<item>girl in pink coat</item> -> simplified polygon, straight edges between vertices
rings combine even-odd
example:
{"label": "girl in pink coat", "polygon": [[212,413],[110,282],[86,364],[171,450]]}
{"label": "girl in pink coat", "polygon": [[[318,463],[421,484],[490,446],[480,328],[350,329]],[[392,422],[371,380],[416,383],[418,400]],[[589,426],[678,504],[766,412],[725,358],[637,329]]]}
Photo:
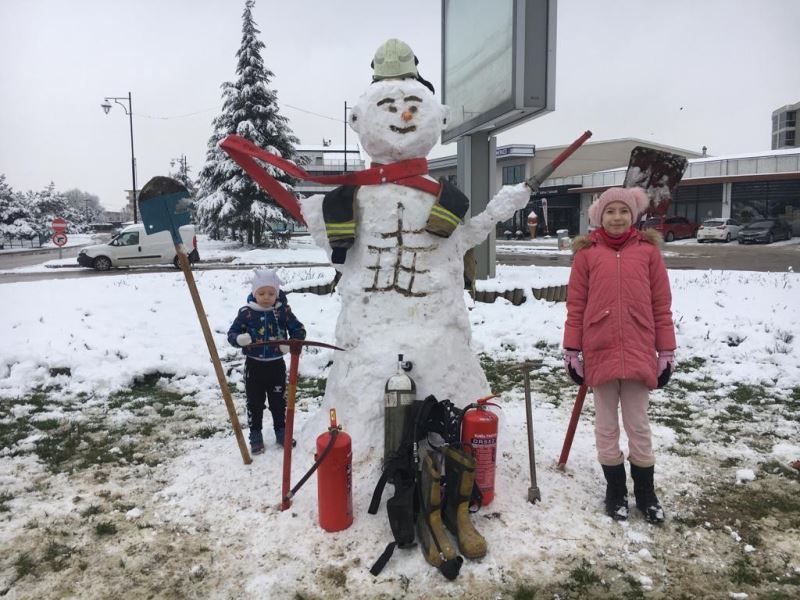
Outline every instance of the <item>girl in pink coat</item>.
{"label": "girl in pink coat", "polygon": [[641,232],[632,226],[648,205],[647,195],[639,188],[610,188],[591,204],[588,212],[590,223],[599,227],[587,236],[576,238],[573,247],[575,253],[569,282],[564,341],[566,370],[576,383],[589,385],[593,390],[596,414],[595,433],[597,451],[607,484],[605,502],[606,513],[616,520],[626,520],[628,513],[627,490],[624,456],[620,449],[618,407],[628,439],[628,453],[637,507],[650,523],[663,523],[664,514],[654,489],[653,478],[655,461],[647,412],[650,389],[665,385],[675,367],[673,352],[676,344],[671,308],[670,285],[660,249],[660,235],[654,230]]}

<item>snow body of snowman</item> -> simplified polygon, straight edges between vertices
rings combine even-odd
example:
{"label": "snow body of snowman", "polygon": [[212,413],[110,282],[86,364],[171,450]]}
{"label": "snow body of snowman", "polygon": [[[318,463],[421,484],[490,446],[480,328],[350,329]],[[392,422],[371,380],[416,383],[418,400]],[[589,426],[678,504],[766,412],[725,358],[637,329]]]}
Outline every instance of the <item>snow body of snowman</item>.
{"label": "snow body of snowman", "polygon": [[[306,424],[309,436],[324,430],[329,408],[334,407],[353,438],[355,459],[381,458],[383,449],[383,401],[385,381],[396,371],[398,353],[414,364],[411,372],[419,400],[431,394],[462,407],[489,393],[489,385],[475,352],[470,347],[471,333],[463,286],[463,255],[486,237],[493,226],[527,205],[532,190],[525,183],[502,188],[483,212],[458,225],[449,237],[439,237],[424,230],[437,197],[418,189],[392,183],[357,187],[354,203],[355,239],[342,265],[335,265],[342,275],[337,287],[341,306],[335,332],[335,344],[347,351],[336,353],[328,378],[324,400],[318,415]],[[424,158],[437,142],[447,112],[423,83],[411,78],[382,80],[372,83],[353,109],[349,125],[358,133],[363,147],[374,163],[385,165],[412,158]],[[300,200],[303,215],[315,242],[332,254],[320,195]]]}

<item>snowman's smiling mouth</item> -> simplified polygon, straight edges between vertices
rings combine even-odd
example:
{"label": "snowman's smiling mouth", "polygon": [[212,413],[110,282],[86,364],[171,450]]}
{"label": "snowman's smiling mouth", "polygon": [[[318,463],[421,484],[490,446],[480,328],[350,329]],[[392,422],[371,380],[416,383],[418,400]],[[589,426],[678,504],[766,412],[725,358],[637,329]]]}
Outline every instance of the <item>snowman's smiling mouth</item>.
{"label": "snowman's smiling mouth", "polygon": [[390,125],[390,130],[394,132],[404,134],[410,132],[416,131],[416,126],[414,125],[409,126],[404,128],[400,128],[396,126],[392,125]]}

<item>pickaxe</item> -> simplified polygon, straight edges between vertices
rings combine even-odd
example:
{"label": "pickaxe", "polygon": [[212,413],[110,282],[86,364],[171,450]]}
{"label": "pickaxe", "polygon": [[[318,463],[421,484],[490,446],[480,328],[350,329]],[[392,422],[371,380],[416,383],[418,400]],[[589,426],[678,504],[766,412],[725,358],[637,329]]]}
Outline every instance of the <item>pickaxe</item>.
{"label": "pickaxe", "polygon": [[313,346],[340,350],[344,349],[326,343],[295,339],[286,340],[272,340],[255,342],[249,346],[269,345],[274,346],[289,346],[291,355],[288,382],[287,408],[284,441],[283,477],[281,499],[281,510],[287,510],[291,505],[290,485],[291,473],[291,465],[293,441],[293,427],[298,376],[299,359],[303,346]]}

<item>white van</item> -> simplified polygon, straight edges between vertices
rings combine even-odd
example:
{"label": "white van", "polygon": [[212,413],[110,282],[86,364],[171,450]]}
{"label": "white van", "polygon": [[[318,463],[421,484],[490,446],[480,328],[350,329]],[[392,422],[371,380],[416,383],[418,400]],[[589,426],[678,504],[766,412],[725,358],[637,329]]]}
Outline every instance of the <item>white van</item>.
{"label": "white van", "polygon": [[[179,269],[178,259],[171,235],[167,230],[147,235],[143,223],[139,223],[126,227],[106,244],[87,246],[80,251],[77,260],[80,265],[102,271],[115,267],[162,264],[172,264]],[[189,261],[193,263],[199,261],[194,225],[182,225],[179,230],[184,244],[189,253]]]}

